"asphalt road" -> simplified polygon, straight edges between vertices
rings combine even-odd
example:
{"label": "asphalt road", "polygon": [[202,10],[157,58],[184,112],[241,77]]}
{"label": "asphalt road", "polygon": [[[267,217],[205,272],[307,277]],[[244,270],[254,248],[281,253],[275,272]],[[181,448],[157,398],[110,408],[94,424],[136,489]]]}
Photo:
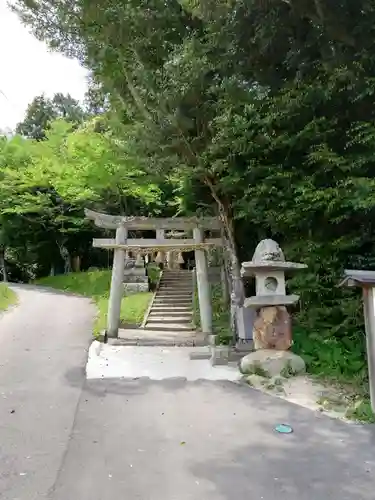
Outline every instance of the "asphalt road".
{"label": "asphalt road", "polygon": [[[162,382],[146,380],[85,380],[84,369],[94,312],[93,306],[84,299],[27,287],[17,287],[21,304],[0,319],[0,500],[117,500],[121,498],[132,500],[259,500],[372,500],[375,483],[375,428],[370,426],[349,425],[257,392],[251,388],[227,382],[189,382],[173,379]],[[276,434],[273,427],[279,423],[289,423],[295,431],[289,435]]]}

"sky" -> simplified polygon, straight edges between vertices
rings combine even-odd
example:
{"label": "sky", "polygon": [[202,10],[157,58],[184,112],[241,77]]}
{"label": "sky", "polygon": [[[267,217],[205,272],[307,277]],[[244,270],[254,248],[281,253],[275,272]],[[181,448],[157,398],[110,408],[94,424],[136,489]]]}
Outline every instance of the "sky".
{"label": "sky", "polygon": [[9,129],[14,129],[17,123],[23,119],[26,108],[34,97],[43,93],[47,96],[53,96],[56,92],[69,93],[77,100],[82,100],[87,87],[86,80],[87,73],[77,61],[69,59],[59,54],[49,52],[45,44],[37,40],[19,20],[17,16],[8,9],[7,0],[0,0],[0,130]]}

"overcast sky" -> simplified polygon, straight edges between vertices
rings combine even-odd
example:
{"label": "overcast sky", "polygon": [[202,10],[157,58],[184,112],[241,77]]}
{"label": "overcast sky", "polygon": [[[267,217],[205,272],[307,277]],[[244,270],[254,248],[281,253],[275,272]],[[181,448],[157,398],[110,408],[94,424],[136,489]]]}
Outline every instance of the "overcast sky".
{"label": "overcast sky", "polygon": [[0,0],[0,129],[9,128],[14,129],[15,125],[23,118],[27,106],[35,96],[44,93],[49,97],[58,92],[69,93],[78,100],[82,100],[86,89],[86,72],[76,61],[68,59],[58,54],[48,52],[46,45],[36,40],[20,22],[17,16],[11,12],[7,6],[7,0]]}

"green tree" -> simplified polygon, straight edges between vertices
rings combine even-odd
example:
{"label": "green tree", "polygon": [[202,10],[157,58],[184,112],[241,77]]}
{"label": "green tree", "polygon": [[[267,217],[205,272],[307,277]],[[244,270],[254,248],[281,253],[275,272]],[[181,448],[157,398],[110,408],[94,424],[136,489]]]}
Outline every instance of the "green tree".
{"label": "green tree", "polygon": [[51,122],[56,119],[61,118],[69,122],[77,124],[83,121],[85,114],[79,103],[68,94],[66,96],[57,92],[51,100],[43,95],[35,97],[28,107],[26,113],[24,120],[17,125],[16,132],[25,137],[37,140],[43,140]]}
{"label": "green tree", "polygon": [[84,219],[83,209],[88,206],[110,211],[122,207],[122,212],[147,214],[159,206],[159,189],[141,169],[130,162],[122,145],[107,134],[97,133],[92,123],[77,129],[73,125],[62,120],[52,122],[44,141],[28,140],[16,136],[10,140],[3,140],[0,149],[0,211],[3,245],[9,255],[14,255],[19,262],[28,263],[29,275],[45,274],[59,262],[63,262],[65,271],[70,270],[72,257],[88,251],[94,231]]}

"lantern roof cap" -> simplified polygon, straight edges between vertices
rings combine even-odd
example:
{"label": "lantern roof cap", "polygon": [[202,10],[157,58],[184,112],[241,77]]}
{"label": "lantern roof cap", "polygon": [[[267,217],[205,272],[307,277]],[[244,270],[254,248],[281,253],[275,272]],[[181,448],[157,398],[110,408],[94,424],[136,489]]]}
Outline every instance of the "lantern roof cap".
{"label": "lantern roof cap", "polygon": [[307,268],[307,265],[304,264],[286,261],[283,253],[278,243],[271,239],[265,239],[260,241],[255,250],[252,261],[242,263],[242,268],[241,272],[242,276],[253,275],[260,271],[269,271],[273,270],[284,271],[293,271]]}

